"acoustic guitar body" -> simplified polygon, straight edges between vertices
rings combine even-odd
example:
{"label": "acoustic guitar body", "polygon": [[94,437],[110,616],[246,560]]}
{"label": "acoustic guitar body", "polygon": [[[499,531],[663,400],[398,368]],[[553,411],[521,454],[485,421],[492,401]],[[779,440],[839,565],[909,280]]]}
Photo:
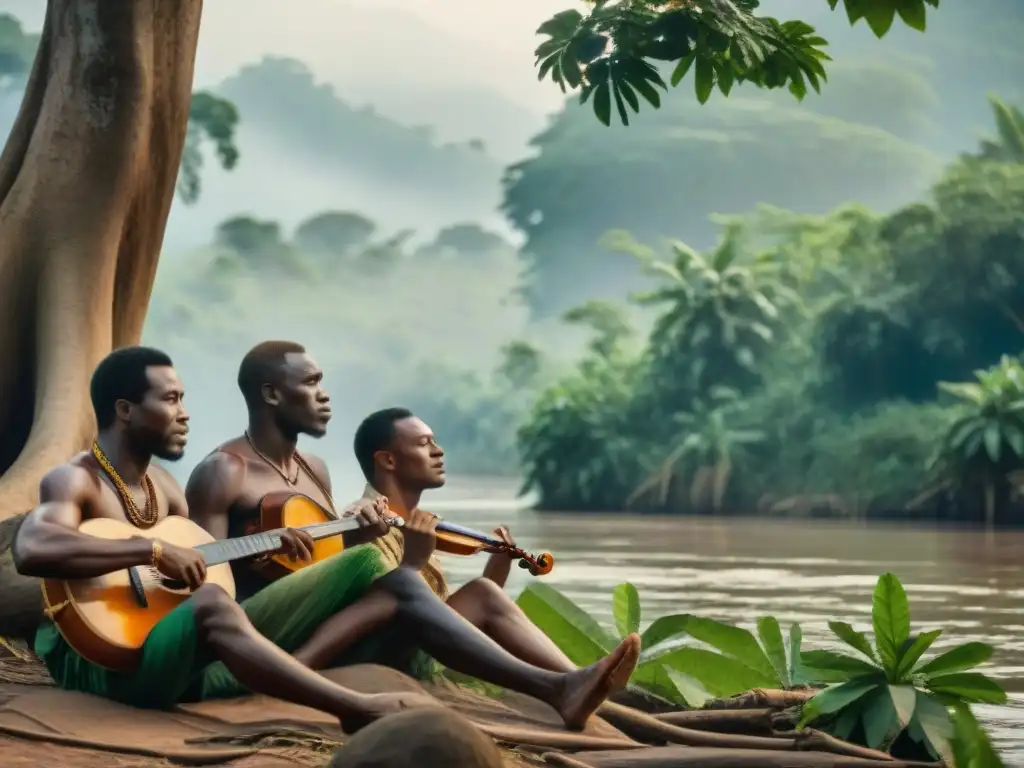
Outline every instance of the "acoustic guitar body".
{"label": "acoustic guitar body", "polygon": [[[327,522],[336,519],[312,499],[304,495],[287,492],[275,492],[266,495],[260,502],[260,530],[267,531],[282,528],[298,528]],[[261,565],[261,570],[269,579],[277,579],[338,554],[346,549],[345,535],[338,535],[315,540],[311,561],[293,560],[284,555],[273,555]]]}
{"label": "acoustic guitar body", "polygon": [[[131,670],[138,664],[144,642],[158,622],[190,596],[188,589],[163,584],[155,570],[147,565],[133,569],[137,577],[134,586],[128,569],[93,578],[69,581],[43,579],[43,594],[58,629],[71,647],[86,659],[100,666],[117,671]],[[181,516],[170,516],[148,529],[139,529],[125,522],[108,519],[89,519],[80,526],[80,532],[94,537],[113,540],[137,537],[153,539],[183,547],[193,547],[214,542],[213,538],[198,525]],[[208,567],[206,583],[219,585],[234,599],[235,585],[228,563]],[[139,595],[140,589],[144,595],[144,605]]]}

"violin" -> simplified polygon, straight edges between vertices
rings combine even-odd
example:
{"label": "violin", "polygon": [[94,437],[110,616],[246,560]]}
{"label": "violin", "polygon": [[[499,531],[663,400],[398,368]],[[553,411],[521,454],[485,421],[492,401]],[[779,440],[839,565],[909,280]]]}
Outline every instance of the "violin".
{"label": "violin", "polygon": [[553,570],[554,560],[552,553],[544,552],[537,555],[528,552],[517,546],[510,546],[500,539],[457,524],[441,520],[436,529],[436,547],[438,551],[461,556],[475,555],[481,552],[504,554],[518,561],[519,567],[529,571],[532,576],[545,576]]}

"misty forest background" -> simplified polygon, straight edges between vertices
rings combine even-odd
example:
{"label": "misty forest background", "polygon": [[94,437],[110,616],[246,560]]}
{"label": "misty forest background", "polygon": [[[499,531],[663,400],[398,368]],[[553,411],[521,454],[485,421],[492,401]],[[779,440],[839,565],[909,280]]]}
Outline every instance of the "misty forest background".
{"label": "misty forest background", "polygon": [[[377,34],[380,57],[424,55],[408,81],[370,60],[329,71],[288,55],[259,55],[227,77],[200,86],[238,106],[237,166],[224,172],[207,145],[198,202],[173,209],[143,341],[169,350],[185,377],[194,424],[188,465],[244,426],[244,408],[233,383],[238,361],[249,345],[270,337],[303,341],[324,368],[337,414],[330,435],[314,447],[336,467],[335,487],[359,482],[349,443],[356,422],[375,407],[406,404],[431,424],[448,452],[452,474],[521,476],[544,508],[949,517],[1013,522],[1024,449],[1024,371],[1014,357],[1024,349],[1024,141],[1024,5],[1017,0],[946,0],[923,35],[899,25],[882,41],[821,4],[776,0],[763,6],[819,27],[835,58],[823,94],[798,103],[789,95],[742,87],[701,107],[690,93],[671,94],[659,111],[644,110],[627,126],[604,127],[574,97],[549,112],[488,86],[480,50],[400,8],[342,7],[348,38]],[[0,22],[0,129],[13,123],[39,23],[22,3],[0,3],[12,15]]]}

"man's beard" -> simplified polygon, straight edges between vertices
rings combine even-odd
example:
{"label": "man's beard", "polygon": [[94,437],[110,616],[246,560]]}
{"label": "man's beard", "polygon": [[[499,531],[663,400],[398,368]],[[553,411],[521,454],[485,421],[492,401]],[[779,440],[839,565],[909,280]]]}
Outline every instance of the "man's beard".
{"label": "man's beard", "polygon": [[185,453],[184,448],[171,448],[162,445],[151,452],[154,457],[164,461],[175,462],[183,458]]}

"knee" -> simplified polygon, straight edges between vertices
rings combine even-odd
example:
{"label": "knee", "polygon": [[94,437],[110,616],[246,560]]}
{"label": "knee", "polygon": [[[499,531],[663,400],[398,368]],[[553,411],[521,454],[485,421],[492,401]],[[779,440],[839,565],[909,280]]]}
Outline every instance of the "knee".
{"label": "knee", "polygon": [[244,612],[241,608],[220,586],[212,584],[205,584],[193,593],[191,600],[199,627],[205,632],[218,631],[240,630],[247,620]]}
{"label": "knee", "polygon": [[396,597],[402,603],[411,600],[423,598],[426,594],[436,598],[436,597],[419,573],[411,569],[399,566],[376,581],[379,587]]}
{"label": "knee", "polygon": [[504,607],[511,603],[511,599],[503,589],[490,579],[483,577],[477,577],[463,586],[460,591],[472,596],[474,603],[486,608],[499,608]]}

